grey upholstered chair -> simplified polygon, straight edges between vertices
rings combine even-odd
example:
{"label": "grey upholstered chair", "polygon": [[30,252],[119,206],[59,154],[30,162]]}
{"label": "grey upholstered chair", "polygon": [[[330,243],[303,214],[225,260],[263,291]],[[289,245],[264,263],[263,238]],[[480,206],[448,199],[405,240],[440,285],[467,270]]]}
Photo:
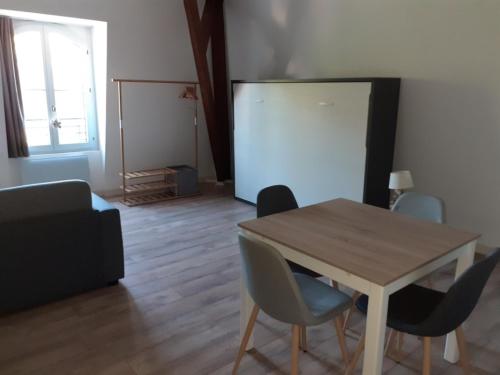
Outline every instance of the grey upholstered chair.
{"label": "grey upholstered chair", "polygon": [[[407,215],[422,220],[441,224],[445,223],[445,203],[439,198],[431,195],[415,192],[405,192],[396,201],[391,209],[392,211]],[[403,340],[403,333],[398,331],[398,350],[402,350]],[[427,275],[425,278],[429,288],[433,288],[432,275]],[[390,337],[394,335],[394,330],[391,330]]]}
{"label": "grey upholstered chair", "polygon": [[255,303],[233,369],[233,374],[236,374],[247,345],[260,309],[275,319],[292,325],[292,374],[298,374],[298,362],[300,327],[319,325],[327,321],[335,319],[335,324],[339,342],[344,361],[348,365],[349,359],[341,322],[342,313],[351,305],[352,300],[349,296],[310,276],[291,272],[290,267],[278,251],[269,245],[240,235],[240,246],[243,269],[243,278],[249,293]]}
{"label": "grey upholstered chair", "polygon": [[[445,221],[445,207],[444,203],[440,198],[426,194],[414,192],[405,192],[396,201],[391,209],[391,211],[411,216],[418,219],[443,224]],[[344,331],[347,328],[355,308],[353,305],[347,314],[344,324]],[[359,292],[355,292],[352,299],[355,300],[361,295]],[[429,287],[432,287],[430,275],[427,278]],[[398,340],[402,346],[402,336],[400,333]]]}
{"label": "grey upholstered chair", "polygon": [[[257,212],[257,217],[259,218],[299,208],[298,204],[294,195],[290,188],[284,185],[273,185],[263,189],[258,193],[256,206]],[[321,277],[322,275],[317,273],[291,261],[287,261],[293,273],[299,273],[308,275],[317,278]]]}
{"label": "grey upholstered chair", "polygon": [[[292,191],[288,186],[282,185],[273,185],[265,188],[260,191],[257,196],[256,208],[258,218],[292,210],[299,208],[297,201]],[[316,278],[322,277],[322,275],[293,262],[287,260],[288,265],[293,273],[298,273],[307,275]],[[305,327],[301,327],[300,340],[300,345],[302,350],[307,351],[307,333]],[[338,289],[338,284],[332,280],[330,284]]]}
{"label": "grey upholstered chair", "polygon": [[[460,356],[460,364],[466,375],[471,373],[467,354],[465,338],[461,326],[473,311],[489,278],[500,258],[500,249],[496,249],[487,256],[473,265],[462,274],[449,289],[446,293],[413,284],[406,287],[390,296],[387,317],[387,326],[397,331],[417,336],[423,337],[424,355],[422,374],[427,375],[431,374],[431,338],[443,336],[455,330]],[[360,339],[357,350],[347,371],[349,375],[355,368],[364,347],[364,334]],[[368,308],[369,299],[367,295],[363,295],[356,301],[356,305],[361,312],[366,315]]]}
{"label": "grey upholstered chair", "polygon": [[423,220],[439,223],[445,223],[445,208],[444,203],[441,199],[434,196],[415,192],[408,192],[403,194],[397,199],[392,208],[392,211],[408,215]]}

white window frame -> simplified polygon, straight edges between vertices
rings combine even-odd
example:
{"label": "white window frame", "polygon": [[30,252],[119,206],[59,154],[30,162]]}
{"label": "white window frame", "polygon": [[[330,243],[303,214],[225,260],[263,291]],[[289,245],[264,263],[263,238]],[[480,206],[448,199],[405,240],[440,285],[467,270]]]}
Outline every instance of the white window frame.
{"label": "white window frame", "polygon": [[[92,46],[92,29],[89,27],[32,21],[18,20],[14,20],[14,30],[15,34],[29,31],[36,31],[41,32],[42,40],[42,50],[44,67],[45,85],[47,100],[47,109],[50,133],[51,144],[42,146],[30,146],[29,149],[31,155],[51,154],[98,150],[98,135],[97,102],[96,104],[94,64]],[[57,118],[57,109],[55,101],[55,92],[53,84],[52,66],[48,40],[48,30],[54,30],[66,35],[70,34],[71,38],[76,41],[87,49],[87,55],[88,74],[87,81],[89,86],[85,98],[86,115],[88,136],[88,143],[68,144],[59,144],[59,140],[58,129],[52,124]]]}

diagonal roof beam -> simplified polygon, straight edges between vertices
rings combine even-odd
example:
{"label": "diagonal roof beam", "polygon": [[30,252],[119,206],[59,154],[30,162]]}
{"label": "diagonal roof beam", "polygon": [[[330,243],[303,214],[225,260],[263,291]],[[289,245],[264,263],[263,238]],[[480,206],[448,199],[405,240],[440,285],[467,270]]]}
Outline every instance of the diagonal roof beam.
{"label": "diagonal roof beam", "polygon": [[[228,101],[227,89],[228,85],[225,40],[223,5],[223,0],[206,0],[202,19],[200,17],[197,0],[183,0],[186,13],[191,40],[205,116],[218,181],[223,181],[231,178],[231,166]],[[214,83],[212,84],[207,54],[208,44],[212,40],[212,59]]]}

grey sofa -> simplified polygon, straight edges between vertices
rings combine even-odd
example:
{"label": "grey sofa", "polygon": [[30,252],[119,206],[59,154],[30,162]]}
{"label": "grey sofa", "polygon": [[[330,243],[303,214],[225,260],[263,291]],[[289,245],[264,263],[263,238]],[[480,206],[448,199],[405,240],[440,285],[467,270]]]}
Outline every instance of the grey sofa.
{"label": "grey sofa", "polygon": [[124,260],[120,216],[119,211],[97,195],[91,193],[89,185],[85,181],[73,180],[23,186],[0,190],[0,314],[41,304],[92,289],[116,283],[120,279],[124,277]]}

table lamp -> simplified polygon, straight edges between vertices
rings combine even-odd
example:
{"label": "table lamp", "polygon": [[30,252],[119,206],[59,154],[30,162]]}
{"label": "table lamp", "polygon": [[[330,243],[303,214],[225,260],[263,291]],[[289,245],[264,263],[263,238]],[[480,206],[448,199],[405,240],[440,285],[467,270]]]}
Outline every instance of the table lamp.
{"label": "table lamp", "polygon": [[400,171],[395,171],[390,174],[389,189],[394,191],[391,201],[391,208],[394,203],[401,194],[406,190],[414,187],[412,176],[409,170],[404,170]]}

